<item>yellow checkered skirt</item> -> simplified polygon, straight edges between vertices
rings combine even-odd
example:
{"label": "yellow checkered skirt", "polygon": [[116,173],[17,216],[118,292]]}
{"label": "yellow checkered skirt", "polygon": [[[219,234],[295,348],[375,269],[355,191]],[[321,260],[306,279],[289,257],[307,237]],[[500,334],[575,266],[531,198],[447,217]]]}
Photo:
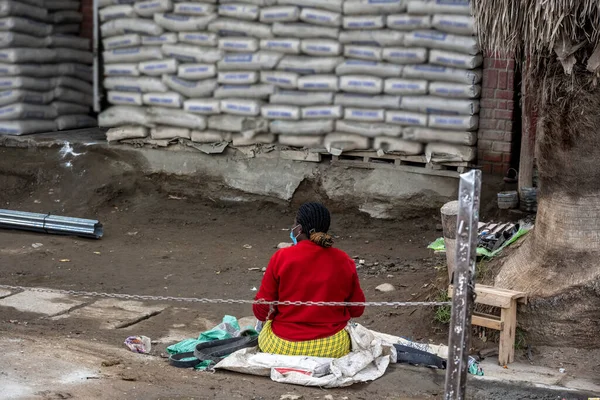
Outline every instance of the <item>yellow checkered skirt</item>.
{"label": "yellow checkered skirt", "polygon": [[288,341],[278,337],[273,332],[271,326],[272,321],[267,321],[260,332],[258,340],[260,350],[266,353],[286,355],[297,355],[332,358],[340,358],[348,354],[351,350],[351,340],[348,332],[344,329],[332,336],[320,339],[304,341]]}

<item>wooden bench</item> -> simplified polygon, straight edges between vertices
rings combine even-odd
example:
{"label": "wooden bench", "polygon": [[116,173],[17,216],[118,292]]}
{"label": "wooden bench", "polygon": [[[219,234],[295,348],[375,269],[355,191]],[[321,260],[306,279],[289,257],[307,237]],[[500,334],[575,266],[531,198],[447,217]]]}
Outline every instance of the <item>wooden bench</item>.
{"label": "wooden bench", "polygon": [[[499,364],[503,366],[513,362],[514,360],[514,350],[517,321],[517,303],[527,304],[527,294],[522,292],[513,291],[484,285],[475,285],[476,298],[475,303],[500,308],[501,312],[500,317],[481,313],[473,313],[472,320],[472,325],[480,326],[500,331],[499,354]],[[454,290],[451,284],[448,290],[448,296],[452,297]]]}

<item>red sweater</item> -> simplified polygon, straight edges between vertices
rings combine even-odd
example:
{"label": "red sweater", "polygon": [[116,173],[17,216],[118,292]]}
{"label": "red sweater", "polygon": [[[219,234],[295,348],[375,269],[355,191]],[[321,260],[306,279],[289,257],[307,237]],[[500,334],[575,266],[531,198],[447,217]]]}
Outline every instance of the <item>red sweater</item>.
{"label": "red sweater", "polygon": [[[365,297],[358,280],[355,263],[343,251],[333,248],[324,248],[304,239],[295,246],[280,250],[274,254],[269,263],[256,298],[271,301],[304,301],[365,302]],[[278,306],[270,317],[273,331],[280,338],[291,341],[301,341],[325,338],[337,333],[344,328],[350,319],[360,317],[363,313],[365,307],[297,306]],[[269,305],[255,305],[253,311],[258,320],[265,321],[269,313]]]}

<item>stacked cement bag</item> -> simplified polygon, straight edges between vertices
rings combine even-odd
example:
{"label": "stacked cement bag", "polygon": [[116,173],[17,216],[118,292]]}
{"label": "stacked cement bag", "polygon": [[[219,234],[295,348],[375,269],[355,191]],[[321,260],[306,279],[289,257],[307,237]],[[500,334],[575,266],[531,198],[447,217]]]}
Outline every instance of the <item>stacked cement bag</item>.
{"label": "stacked cement bag", "polygon": [[79,0],[29,0],[21,2],[12,0],[1,0],[0,5],[0,134],[19,135],[96,126],[96,120],[88,115],[93,102],[93,88],[91,83],[93,76],[91,65],[93,61],[89,40],[78,37],[79,27],[82,17],[79,11],[80,5]]}
{"label": "stacked cement bag", "polygon": [[185,138],[200,142],[232,141],[234,145],[272,143],[301,148],[325,148],[333,153],[354,150],[381,150],[406,154],[448,154],[465,161],[473,159],[478,116],[482,59],[477,45],[468,0],[286,0],[205,0],[191,3],[168,0],[149,0],[127,5],[115,0],[103,0],[99,11],[104,50],[104,86],[110,106],[100,117],[100,125],[110,127],[109,140],[144,137],[155,139]]}

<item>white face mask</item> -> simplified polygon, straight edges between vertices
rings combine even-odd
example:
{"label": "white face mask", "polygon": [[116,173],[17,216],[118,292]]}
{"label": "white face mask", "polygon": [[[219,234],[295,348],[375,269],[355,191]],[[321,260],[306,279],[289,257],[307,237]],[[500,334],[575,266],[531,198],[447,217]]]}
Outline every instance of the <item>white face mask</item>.
{"label": "white face mask", "polygon": [[297,225],[293,227],[290,232],[290,239],[291,239],[293,244],[296,245],[297,245],[298,242],[297,239],[300,234],[300,232],[298,235],[294,235],[294,230],[299,227],[301,226],[299,225]]}

